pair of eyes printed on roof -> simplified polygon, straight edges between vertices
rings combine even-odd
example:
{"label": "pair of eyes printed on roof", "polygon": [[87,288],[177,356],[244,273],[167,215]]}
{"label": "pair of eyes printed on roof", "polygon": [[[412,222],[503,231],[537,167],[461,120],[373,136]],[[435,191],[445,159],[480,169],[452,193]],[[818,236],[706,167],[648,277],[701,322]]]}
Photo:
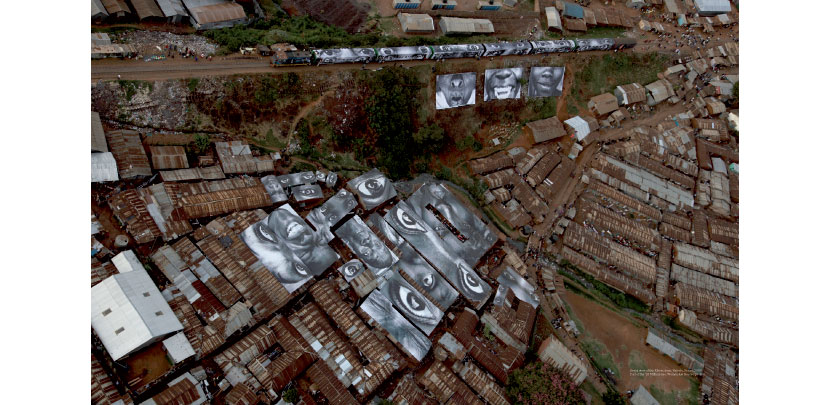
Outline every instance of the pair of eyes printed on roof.
{"label": "pair of eyes printed on roof", "polygon": [[364,181],[358,184],[357,187],[358,192],[362,195],[372,198],[380,196],[384,192],[386,185],[386,179],[382,178],[372,178]]}
{"label": "pair of eyes printed on roof", "polygon": [[406,317],[413,321],[423,323],[429,323],[435,320],[438,314],[434,313],[432,308],[422,296],[410,287],[393,279],[389,279],[389,291],[393,304],[401,310]]}

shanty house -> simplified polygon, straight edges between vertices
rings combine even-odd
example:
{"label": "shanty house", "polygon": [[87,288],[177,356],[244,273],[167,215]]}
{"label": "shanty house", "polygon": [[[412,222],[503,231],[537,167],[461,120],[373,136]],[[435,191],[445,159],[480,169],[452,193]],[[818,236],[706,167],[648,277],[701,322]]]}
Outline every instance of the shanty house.
{"label": "shanty house", "polygon": [[233,2],[222,0],[183,0],[184,5],[191,15],[191,24],[198,30],[214,29],[223,28],[246,22],[247,18],[241,5]]}
{"label": "shanty house", "polygon": [[147,157],[138,132],[130,130],[118,130],[106,134],[107,142],[113,154],[118,166],[120,178],[124,179],[143,176],[148,176],[152,175],[149,161]]}
{"label": "shanty house", "polygon": [[501,8],[502,4],[500,2],[496,2],[493,0],[480,0],[478,3],[477,9],[483,11],[497,11]]}
{"label": "shanty house", "polygon": [[482,34],[494,32],[494,27],[491,21],[486,19],[476,19],[449,17],[442,17],[439,21],[439,26],[444,34],[467,34],[478,33]]}
{"label": "shanty house", "polygon": [[164,18],[164,15],[154,0],[130,0],[140,20],[151,18]]}
{"label": "shanty house", "polygon": [[592,97],[587,104],[590,111],[597,117],[602,116],[618,109],[617,99],[612,93],[604,93],[599,95]]}
{"label": "shanty house", "polygon": [[586,120],[579,116],[575,116],[563,122],[565,123],[567,132],[572,136],[576,137],[577,141],[581,141],[591,133],[599,128],[599,125],[595,118],[589,117]]}
{"label": "shanty house", "polygon": [[546,7],[545,11],[547,22],[547,28],[550,30],[557,30],[561,32],[563,28],[561,19],[558,10],[554,7]]}
{"label": "shanty house", "polygon": [[131,13],[128,6],[124,0],[102,0],[102,3],[108,14],[116,18],[122,18]]}
{"label": "shanty house", "polygon": [[558,340],[555,336],[551,335],[542,342],[538,351],[539,359],[544,363],[553,365],[560,369],[570,376],[577,385],[582,383],[587,376],[588,371],[584,363],[577,358],[567,347]]}
{"label": "shanty house", "polygon": [[569,18],[582,19],[584,18],[584,13],[582,7],[573,3],[568,2],[564,2],[564,6],[562,15]]}
{"label": "shanty house", "polygon": [[118,181],[118,173],[116,161],[111,152],[103,152],[99,153],[91,153],[91,181],[95,182]]}
{"label": "shanty house", "polygon": [[646,101],[646,91],[644,87],[638,83],[632,83],[616,87],[614,91],[617,101],[620,106],[623,106]]}
{"label": "shanty house", "polygon": [[101,122],[99,114],[93,111],[91,113],[91,150],[94,152],[107,152],[108,149],[104,132]]}
{"label": "shanty house", "polygon": [[538,143],[565,136],[567,135],[562,123],[555,117],[529,122],[525,125],[525,131],[532,133],[534,139],[534,143]]}
{"label": "shanty house", "polygon": [[107,45],[111,44],[111,39],[110,39],[108,34],[104,33],[92,33],[91,36],[91,45],[95,46],[98,45],[98,46],[103,45]]}
{"label": "shanty house", "polygon": [[631,405],[661,405],[641,384],[634,393],[630,399]]}
{"label": "shanty house", "polygon": [[434,23],[432,17],[426,14],[420,14],[398,13],[398,18],[402,28],[405,33],[430,33],[434,31]]}
{"label": "shanty house", "polygon": [[645,86],[647,91],[647,102],[648,106],[653,106],[665,100],[674,95],[673,89],[669,83],[663,80],[658,80],[654,82]]}
{"label": "shanty house", "polygon": [[643,0],[630,0],[626,1],[626,6],[630,8],[638,9],[638,10],[642,8],[647,6],[646,2]]}
{"label": "shanty house", "polygon": [[269,156],[263,156],[253,157],[249,144],[239,141],[232,141],[230,142],[216,142],[215,146],[223,170],[225,174],[238,173],[269,172],[274,170],[274,160]]}
{"label": "shanty house", "polygon": [[694,0],[694,4],[697,11],[700,16],[714,16],[720,14],[729,13],[731,10],[731,6],[728,0]]}
{"label": "shanty house", "polygon": [[189,19],[189,15],[181,1],[183,0],[156,0],[159,8],[169,23],[181,23]]}
{"label": "shanty house", "polygon": [[587,32],[587,26],[584,20],[580,19],[565,19],[564,23],[565,27],[568,31],[583,32]]}
{"label": "shanty house", "polygon": [[91,19],[94,21],[102,21],[106,19],[109,15],[106,9],[102,4],[101,0],[91,0]]}
{"label": "shanty house", "polygon": [[185,150],[183,146],[150,146],[150,150],[153,168],[157,170],[172,169],[181,169],[188,168],[189,166]]}
{"label": "shanty house", "polygon": [[91,288],[91,319],[92,327],[113,359],[118,360],[131,353],[183,329],[182,325],[176,317],[156,286],[132,251],[128,250],[117,255],[111,260],[119,272]]}

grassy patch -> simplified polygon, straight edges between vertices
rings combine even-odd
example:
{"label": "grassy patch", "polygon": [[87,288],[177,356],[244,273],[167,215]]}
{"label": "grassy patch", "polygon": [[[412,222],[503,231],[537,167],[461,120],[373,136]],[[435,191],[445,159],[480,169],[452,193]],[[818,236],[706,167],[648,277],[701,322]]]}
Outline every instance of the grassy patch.
{"label": "grassy patch", "polygon": [[591,380],[586,378],[580,386],[581,389],[591,396],[591,405],[602,405],[603,403],[602,398],[601,400],[601,395],[597,389],[590,381]]}
{"label": "grassy patch", "polygon": [[629,52],[625,53],[616,53],[590,57],[589,61],[580,71],[575,74],[575,81],[571,95],[583,102],[596,95],[612,91],[616,86],[635,82],[645,85],[657,80],[657,74],[664,70],[668,57],[656,53],[642,54]]}
{"label": "grassy patch", "polygon": [[630,370],[644,370],[649,369],[641,353],[635,350],[631,350],[629,353],[629,359],[628,364]]}
{"label": "grassy patch", "polygon": [[198,86],[199,82],[199,78],[191,78],[187,81],[187,85],[188,89],[191,93],[195,91]]}
{"label": "grassy patch", "polygon": [[[608,38],[619,38],[624,36],[626,29],[622,27],[594,27],[583,33],[570,33],[564,38],[573,40],[574,39]],[[548,31],[548,36],[553,38],[560,39],[562,36],[552,32]]]}
{"label": "grassy patch", "polygon": [[604,296],[619,307],[624,308],[631,309],[637,312],[647,314],[651,312],[649,306],[635,297],[612,288],[597,280],[592,276],[582,271],[577,267],[566,260],[562,260],[559,266],[570,271],[564,271],[560,269],[561,274],[579,283],[581,278],[591,284],[595,291]]}
{"label": "grassy patch", "polygon": [[144,88],[148,89],[148,91],[152,91],[153,85],[151,82],[135,80],[118,80],[118,84],[125,93],[125,98],[128,102],[132,100],[133,96],[137,93],[139,89]]}
{"label": "grassy patch", "polygon": [[593,360],[600,369],[600,370],[609,369],[618,377],[620,376],[620,372],[612,357],[611,353],[603,343],[593,338],[585,338],[580,343],[583,349]]}
{"label": "grassy patch", "polygon": [[695,378],[689,378],[690,384],[691,386],[689,390],[683,391],[663,391],[654,385],[649,386],[648,390],[652,395],[660,404],[665,405],[690,404],[697,404],[700,400],[700,389],[698,380]]}
{"label": "grassy patch", "polygon": [[483,208],[483,210],[489,219],[504,233],[509,235],[514,234],[515,230],[503,221],[501,219],[493,210],[491,207],[487,206]]}
{"label": "grassy patch", "polygon": [[673,317],[666,315],[662,315],[661,320],[664,324],[668,326],[675,332],[682,336],[686,340],[693,343],[697,343],[701,344],[705,342],[702,336],[680,323],[677,317]]}

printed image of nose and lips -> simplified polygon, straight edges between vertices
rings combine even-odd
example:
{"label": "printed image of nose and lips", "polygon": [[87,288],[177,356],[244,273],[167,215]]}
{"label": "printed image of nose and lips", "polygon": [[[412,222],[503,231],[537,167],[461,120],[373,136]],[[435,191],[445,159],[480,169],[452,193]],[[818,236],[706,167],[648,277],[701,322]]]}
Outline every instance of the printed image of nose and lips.
{"label": "printed image of nose and lips", "polygon": [[531,67],[528,93],[528,97],[532,98],[547,97],[557,97],[561,95],[563,87],[565,67]]}
{"label": "printed image of nose and lips", "polygon": [[513,99],[521,98],[521,88],[522,68],[506,68],[504,69],[489,69],[485,71],[485,84],[484,101],[496,100]]}
{"label": "printed image of nose and lips", "polygon": [[436,79],[436,109],[446,109],[475,104],[476,73],[472,72],[467,73],[459,73],[444,75],[438,75]]}

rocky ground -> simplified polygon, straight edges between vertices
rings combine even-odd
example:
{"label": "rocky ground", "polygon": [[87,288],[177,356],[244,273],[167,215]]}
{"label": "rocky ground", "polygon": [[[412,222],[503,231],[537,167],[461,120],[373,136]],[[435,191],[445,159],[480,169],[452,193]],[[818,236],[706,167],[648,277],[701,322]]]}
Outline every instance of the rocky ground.
{"label": "rocky ground", "polygon": [[132,44],[136,46],[140,53],[146,56],[156,54],[156,55],[167,54],[164,46],[175,47],[183,52],[186,48],[194,51],[199,55],[214,55],[217,51],[219,46],[210,42],[207,38],[197,35],[179,35],[168,32],[154,31],[130,31],[116,35],[114,41]]}

